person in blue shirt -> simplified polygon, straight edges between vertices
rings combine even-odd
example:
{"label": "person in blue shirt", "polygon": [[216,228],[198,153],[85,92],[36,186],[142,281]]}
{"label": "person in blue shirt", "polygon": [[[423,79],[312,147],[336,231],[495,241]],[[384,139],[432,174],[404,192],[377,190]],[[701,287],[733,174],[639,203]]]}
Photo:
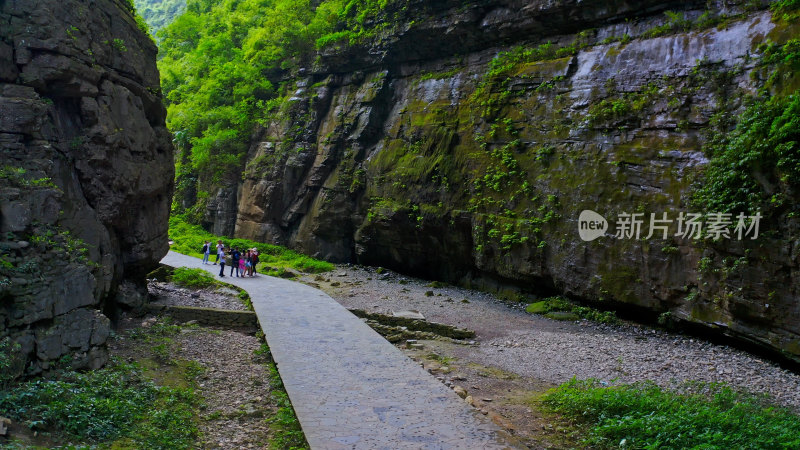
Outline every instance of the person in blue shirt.
{"label": "person in blue shirt", "polygon": [[224,246],[220,244],[220,247],[218,251],[217,256],[219,259],[220,271],[219,276],[221,277],[225,277],[224,273],[225,261],[226,256],[224,250]]}
{"label": "person in blue shirt", "polygon": [[234,276],[234,270],[237,276],[235,277],[240,277],[239,268],[239,260],[241,255],[238,249],[234,248],[231,253],[231,269],[230,276]]}

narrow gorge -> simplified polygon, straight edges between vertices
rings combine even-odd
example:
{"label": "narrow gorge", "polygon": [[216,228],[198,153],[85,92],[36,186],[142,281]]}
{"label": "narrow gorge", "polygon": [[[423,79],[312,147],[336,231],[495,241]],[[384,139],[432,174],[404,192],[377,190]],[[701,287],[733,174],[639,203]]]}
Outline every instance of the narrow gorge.
{"label": "narrow gorge", "polygon": [[615,0],[0,0],[0,448],[332,448],[800,448],[800,32],[800,0],[619,1]]}
{"label": "narrow gorge", "polygon": [[[708,329],[771,349],[793,360],[800,358],[798,205],[797,128],[785,127],[780,137],[768,131],[787,123],[797,111],[797,63],[789,56],[797,46],[797,23],[767,3],[750,2],[477,1],[434,1],[391,2],[361,25],[372,33],[350,41],[346,32],[335,34],[318,50],[283,62],[271,78],[283,96],[255,129],[241,166],[215,177],[187,169],[178,176],[177,204],[215,233],[281,244],[330,261],[381,266],[422,277],[488,289],[513,298],[521,292],[543,295],[562,294],[650,321],[656,317]],[[730,234],[717,240],[680,231],[678,217],[689,214],[728,213]],[[606,235],[588,243],[578,237],[578,217],[582,210],[595,210],[610,222]],[[614,225],[625,213],[642,217],[641,234],[615,237]],[[761,140],[784,145],[781,155],[758,146]],[[747,229],[734,232],[738,213],[745,213]],[[649,234],[650,217],[670,220]],[[181,153],[188,163],[192,147],[186,144]],[[752,221],[760,218],[756,240]]]}

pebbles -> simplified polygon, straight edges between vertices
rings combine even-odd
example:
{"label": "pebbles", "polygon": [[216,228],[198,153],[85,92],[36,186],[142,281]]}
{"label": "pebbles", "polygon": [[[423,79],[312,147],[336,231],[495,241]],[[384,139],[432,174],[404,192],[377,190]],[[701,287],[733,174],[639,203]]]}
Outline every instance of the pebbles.
{"label": "pebbles", "polygon": [[171,283],[151,281],[148,285],[148,289],[150,296],[154,299],[152,303],[173,306],[180,306],[201,307],[242,311],[247,309],[237,297],[235,292],[229,289],[218,291],[214,289],[206,289],[199,291],[190,290],[178,287]]}
{"label": "pebbles", "polygon": [[199,425],[207,447],[232,449],[247,448],[263,448],[269,441],[269,425],[263,418],[271,414],[275,407],[262,399],[270,398],[269,375],[265,367],[254,360],[254,351],[260,348],[260,342],[256,337],[233,331],[222,330],[215,333],[194,333],[190,336],[182,337],[182,349],[183,357],[196,361],[206,369],[200,380],[200,390],[207,407],[204,411],[205,418]]}
{"label": "pebbles", "polygon": [[800,376],[755,355],[723,345],[634,325],[611,326],[586,322],[560,322],[525,313],[523,304],[509,305],[485,293],[449,286],[433,289],[434,296],[425,295],[431,288],[426,281],[406,278],[400,283],[397,277],[377,280],[373,269],[348,266],[347,277],[337,277],[339,287],[322,284],[322,288],[346,307],[387,314],[395,310],[410,309],[417,310],[429,320],[475,330],[478,336],[475,346],[447,346],[447,355],[551,383],[564,383],[574,376],[580,379],[595,378],[608,383],[615,382],[624,383],[651,380],[663,386],[676,387],[686,380],[710,382],[724,382],[755,393],[768,393],[779,403],[800,410]]}

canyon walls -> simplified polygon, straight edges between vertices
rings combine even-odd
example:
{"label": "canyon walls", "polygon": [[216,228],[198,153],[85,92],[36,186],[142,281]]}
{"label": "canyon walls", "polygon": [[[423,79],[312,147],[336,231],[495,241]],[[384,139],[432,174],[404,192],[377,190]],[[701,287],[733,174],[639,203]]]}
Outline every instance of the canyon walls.
{"label": "canyon walls", "polygon": [[[785,161],[796,161],[796,129],[783,136],[790,159],[776,163],[769,154],[747,153],[745,142],[759,118],[782,113],[768,98],[790,98],[799,83],[780,52],[797,44],[798,26],[758,2],[485,1],[465,2],[435,1],[390,2],[384,14],[391,26],[362,41],[325,47],[311,63],[286,77],[287,93],[280,111],[258,131],[249,152],[242,182],[231,183],[211,193],[204,222],[218,233],[282,244],[328,260],[385,266],[403,272],[496,291],[513,298],[515,288],[541,296],[559,293],[642,316],[696,325],[760,345],[794,359],[800,359],[800,292],[797,178],[785,169]],[[716,217],[729,234],[697,238],[678,220],[682,213],[733,213]],[[589,242],[578,237],[578,217],[582,210],[595,210],[610,222],[604,236]],[[642,219],[640,233],[623,233],[625,216]],[[712,216],[704,216],[704,227],[713,227]],[[737,210],[722,208],[739,201]]]}
{"label": "canyon walls", "polygon": [[32,374],[48,368],[65,355],[74,356],[73,366],[97,368],[106,362],[105,342],[109,334],[109,317],[121,306],[138,309],[147,298],[144,277],[168,251],[167,228],[174,173],[172,139],[166,128],[155,59],[157,47],[139,26],[127,2],[116,0],[67,1],[55,0],[0,0],[0,335],[5,351],[12,347]]}

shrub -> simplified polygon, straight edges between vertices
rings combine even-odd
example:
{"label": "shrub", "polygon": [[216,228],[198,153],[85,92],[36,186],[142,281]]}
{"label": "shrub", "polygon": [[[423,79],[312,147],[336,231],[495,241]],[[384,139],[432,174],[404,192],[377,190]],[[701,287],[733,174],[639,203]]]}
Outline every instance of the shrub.
{"label": "shrub", "polygon": [[24,359],[20,353],[21,346],[17,343],[12,341],[8,336],[0,340],[0,390],[6,390],[10,384],[21,375],[24,369]]}

